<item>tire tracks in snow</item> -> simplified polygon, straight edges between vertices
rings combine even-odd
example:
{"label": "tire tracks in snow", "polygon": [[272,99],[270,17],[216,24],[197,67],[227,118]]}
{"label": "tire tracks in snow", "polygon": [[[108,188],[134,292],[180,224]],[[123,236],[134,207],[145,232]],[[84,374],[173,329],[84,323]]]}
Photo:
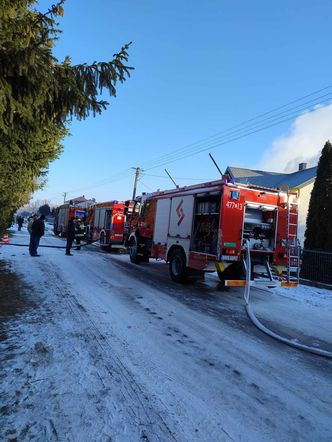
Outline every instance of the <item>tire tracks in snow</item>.
{"label": "tire tracks in snow", "polygon": [[[230,379],[230,384],[236,385],[239,392],[237,397],[229,400],[228,407],[234,407],[234,402],[241,403],[245,397],[252,402],[258,415],[260,406],[266,408],[264,425],[269,431],[277,425],[269,417],[269,413],[277,414],[279,407],[289,411],[297,421],[295,426],[306,428],[309,433],[313,431],[309,416],[305,411],[312,400],[312,394],[304,387],[304,383],[295,379],[293,375],[289,378],[285,374],[281,364],[277,363],[277,367],[275,371],[273,361],[280,357],[285,358],[286,353],[291,360],[298,360],[304,365],[315,363],[316,369],[322,365],[326,368],[324,361],[318,361],[310,355],[295,352],[259,333],[252,333],[248,348],[246,348],[246,337],[243,333],[242,327],[237,327],[236,338],[242,338],[244,342],[234,340],[233,332],[231,340],[228,334],[228,327],[234,328],[232,324],[226,323],[225,328],[221,325],[226,335],[221,336],[222,347],[225,352],[225,358],[221,358],[216,354],[215,368],[223,375]],[[105,268],[93,266],[90,270],[94,282],[99,283],[104,288],[108,283],[103,274]],[[249,411],[244,407],[236,405],[249,420],[258,420],[253,410]],[[131,301],[137,302],[129,291],[116,287],[112,283],[112,288],[127,296]],[[315,405],[322,413],[322,423],[324,419],[323,414],[326,414],[326,407],[318,400]],[[260,349],[268,355],[266,361],[261,361],[261,356],[256,352]],[[146,275],[139,278],[140,283],[150,285],[150,281],[146,281]],[[257,342],[257,348],[251,355],[250,346]],[[295,414],[296,410],[295,403],[305,415]],[[196,349],[199,354],[205,354],[200,345]],[[254,380],[258,376],[263,382],[255,381],[262,387],[258,388]],[[283,414],[284,423],[288,421],[286,410]],[[160,291],[166,290],[164,286],[155,287]],[[202,359],[205,366],[212,360]],[[224,429],[220,428],[226,436],[231,437]],[[201,313],[211,316],[206,310]],[[109,265],[110,260],[103,258]],[[326,420],[323,424],[326,430]],[[290,400],[291,406],[286,402]],[[291,363],[290,369],[294,368]]]}
{"label": "tire tracks in snow", "polygon": [[[99,348],[100,356],[98,363],[103,365],[109,376],[112,384],[116,384],[118,391],[120,385],[121,397],[118,399],[126,405],[129,421],[135,422],[135,427],[139,429],[138,437],[142,440],[147,441],[174,440],[178,440],[161,415],[155,408],[159,408],[154,398],[149,397],[147,393],[134,376],[115,354],[111,344],[107,338],[102,334],[97,325],[82,305],[74,294],[75,290],[73,287],[64,286],[60,276],[55,269],[44,261],[40,269],[46,273],[49,280],[49,284],[53,286],[57,295],[60,295],[65,302],[74,318],[84,331],[89,337],[89,342],[95,342]],[[98,373],[100,380],[107,389],[108,386],[106,380]],[[69,290],[72,294],[67,294]]]}
{"label": "tire tracks in snow", "polygon": [[[297,421],[296,428],[306,428],[311,435],[314,430],[310,422],[310,415],[306,412],[313,399],[311,392],[304,387],[305,383],[298,379],[294,371],[288,379],[281,364],[277,363],[277,367],[273,367],[273,360],[281,357],[291,361],[299,361],[303,369],[309,366],[319,370],[321,375],[326,376],[325,371],[331,366],[327,363],[309,355],[292,351],[260,334],[252,333],[252,337],[257,343],[257,350],[261,347],[268,355],[266,361],[261,361],[260,355],[256,351],[250,355],[250,348],[243,348],[242,342],[232,342],[224,335],[223,340],[227,358],[233,360],[233,364],[225,363],[223,368],[218,365],[218,370],[222,369],[227,377],[231,374],[234,378],[232,382],[236,383],[243,394],[257,401],[258,407],[263,406],[272,413],[278,413],[279,407],[289,411]],[[320,418],[326,432],[327,424],[326,418],[327,408],[325,402],[318,399],[314,405],[322,413]],[[253,380],[257,373],[262,380],[263,387],[259,388]],[[104,258],[105,261],[111,261],[116,267],[124,269],[127,265],[119,265],[117,260],[109,260]],[[266,425],[272,429],[273,419],[266,418]],[[307,380],[314,378],[314,373],[306,372]],[[304,416],[295,413],[298,406]],[[293,371],[295,365],[291,362],[288,367]],[[146,278],[144,274],[139,277],[140,282]],[[165,287],[158,285],[157,290],[163,290]],[[249,368],[252,376],[247,377]],[[286,421],[285,411],[282,420]],[[151,281],[142,281],[150,285]],[[244,329],[236,327],[242,333]],[[209,315],[209,311],[205,310],[205,314]],[[98,276],[102,277],[99,271]],[[273,358],[269,362],[269,357]],[[243,400],[239,396],[239,401]],[[286,401],[290,401],[290,406]]]}

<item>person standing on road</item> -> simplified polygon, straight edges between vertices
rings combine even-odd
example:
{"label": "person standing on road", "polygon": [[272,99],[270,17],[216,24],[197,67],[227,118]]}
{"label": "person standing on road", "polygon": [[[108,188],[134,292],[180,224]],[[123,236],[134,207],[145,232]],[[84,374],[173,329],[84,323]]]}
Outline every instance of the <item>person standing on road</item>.
{"label": "person standing on road", "polygon": [[45,225],[44,223],[45,215],[42,215],[32,223],[31,227],[30,250],[30,255],[35,257],[36,256],[41,256],[37,253],[38,245],[39,247],[40,238],[44,235],[45,231]]}
{"label": "person standing on road", "polygon": [[31,235],[32,231],[31,229],[33,222],[37,219],[37,215],[35,213],[33,216],[32,214],[29,218],[27,226],[27,229],[30,235]]}
{"label": "person standing on road", "polygon": [[30,236],[29,251],[31,256],[32,254],[32,226],[33,222],[37,219],[37,215],[33,214],[35,215],[31,215],[29,218],[27,226],[27,227],[28,232]]}
{"label": "person standing on road", "polygon": [[17,220],[18,226],[18,231],[21,231],[24,220],[25,219],[21,216],[19,216]]}
{"label": "person standing on road", "polygon": [[80,217],[76,217],[75,222],[75,232],[76,246],[76,250],[80,250],[81,248],[81,239],[83,239],[85,235],[85,228],[84,223],[81,219]]}
{"label": "person standing on road", "polygon": [[74,240],[75,238],[75,217],[71,217],[70,221],[68,222],[67,233],[66,256],[73,256],[70,251],[71,248]]}

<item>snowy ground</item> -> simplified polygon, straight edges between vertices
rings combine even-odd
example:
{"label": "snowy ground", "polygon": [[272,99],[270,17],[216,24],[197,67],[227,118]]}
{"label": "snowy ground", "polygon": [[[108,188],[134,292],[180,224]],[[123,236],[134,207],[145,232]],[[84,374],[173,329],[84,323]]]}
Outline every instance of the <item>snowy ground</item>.
{"label": "snowy ground", "polygon": [[[126,255],[106,254],[91,246],[75,252],[73,257],[65,257],[63,249],[39,248],[40,258],[30,258],[26,247],[3,246],[0,250],[0,261],[5,262],[14,274],[3,273],[3,292],[7,294],[0,315],[0,377],[0,440],[123,441],[319,441],[332,440],[332,361],[287,347],[263,334],[250,323],[243,308],[242,289],[220,290],[217,278],[213,275],[195,284],[180,286],[169,281],[166,264],[153,262],[139,266],[132,265]],[[332,351],[332,291],[302,286],[296,289],[252,290],[252,304],[259,319],[275,331],[304,343]],[[11,243],[28,243],[26,230],[14,234]],[[65,244],[49,233],[42,239],[41,244]],[[12,291],[12,296],[8,296],[8,286]]]}

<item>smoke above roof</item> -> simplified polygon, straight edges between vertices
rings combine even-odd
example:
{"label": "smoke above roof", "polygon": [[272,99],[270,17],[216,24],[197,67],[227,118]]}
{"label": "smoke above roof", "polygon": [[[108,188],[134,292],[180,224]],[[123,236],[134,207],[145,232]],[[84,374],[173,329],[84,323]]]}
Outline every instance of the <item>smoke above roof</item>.
{"label": "smoke above roof", "polygon": [[318,106],[313,110],[307,112],[296,118],[291,127],[289,134],[280,137],[273,141],[264,153],[262,162],[257,166],[264,170],[290,172],[296,172],[300,163],[307,163],[307,167],[316,166],[322,149],[327,140],[332,140],[332,104],[325,106]]}

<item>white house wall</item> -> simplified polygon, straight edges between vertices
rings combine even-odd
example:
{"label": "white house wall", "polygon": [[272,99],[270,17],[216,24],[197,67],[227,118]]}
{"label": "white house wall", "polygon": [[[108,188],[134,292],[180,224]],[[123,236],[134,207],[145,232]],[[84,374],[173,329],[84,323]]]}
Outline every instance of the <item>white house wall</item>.
{"label": "white house wall", "polygon": [[305,186],[300,189],[300,198],[298,216],[298,237],[300,241],[302,246],[303,246],[305,230],[306,226],[306,221],[309,205],[311,194],[311,192],[313,188],[314,183],[312,183]]}

